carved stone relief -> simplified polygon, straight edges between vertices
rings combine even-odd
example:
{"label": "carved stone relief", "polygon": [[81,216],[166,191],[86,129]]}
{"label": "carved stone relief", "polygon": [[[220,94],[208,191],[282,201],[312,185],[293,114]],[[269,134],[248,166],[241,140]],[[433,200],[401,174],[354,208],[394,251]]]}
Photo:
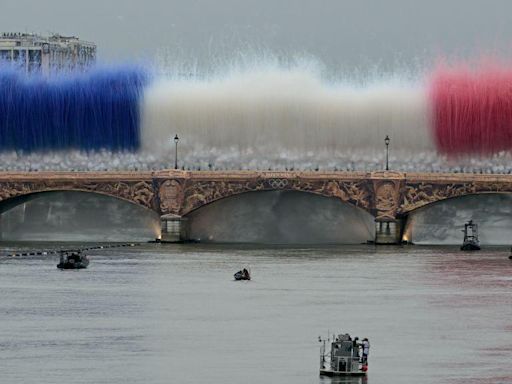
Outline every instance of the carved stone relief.
{"label": "carved stone relief", "polygon": [[398,209],[399,201],[400,196],[399,195],[398,187],[395,183],[390,181],[386,181],[379,184],[376,188],[375,204],[376,212],[376,219],[393,219],[396,217],[396,213]]}
{"label": "carved stone relief", "polygon": [[182,190],[181,184],[176,180],[167,180],[162,183],[159,189],[160,205],[160,209],[163,214],[170,213],[179,214],[181,206]]}
{"label": "carved stone relief", "polygon": [[512,184],[507,182],[502,183],[498,182],[483,182],[478,181],[471,183],[420,183],[409,183],[406,185],[403,203],[401,207],[401,212],[405,213],[421,207],[431,203],[450,198],[462,196],[470,194],[500,192],[512,192]]}
{"label": "carved stone relief", "polygon": [[[128,180],[118,179],[112,182],[104,174],[97,177],[76,176],[60,179],[53,174],[38,179],[30,175],[27,180],[18,178],[12,181],[7,174],[0,182],[0,201],[19,196],[37,192],[68,190],[96,192],[124,199],[160,212],[183,215],[211,202],[240,193],[264,190],[286,190],[307,192],[330,197],[334,197],[370,212],[378,219],[393,219],[397,216],[434,202],[449,198],[478,193],[512,192],[512,177],[484,175],[458,175],[414,174],[410,176],[412,181],[408,181],[405,174],[389,172],[379,172],[343,175],[321,174],[295,174],[283,172],[267,173],[248,172],[247,176],[243,175],[226,173],[225,177],[214,173],[210,179],[205,172],[196,177],[187,173],[180,173],[175,177],[167,174],[163,177],[148,175],[145,180],[139,180],[131,174]],[[159,199],[155,198],[157,191]]]}
{"label": "carved stone relief", "polygon": [[241,193],[262,190],[291,190],[308,192],[330,197],[336,197],[345,202],[350,203],[367,210],[370,210],[371,195],[368,182],[364,181],[311,180],[295,179],[255,179],[232,181],[190,181],[184,191],[184,195],[183,206],[181,212],[182,215],[186,214],[195,209],[219,199]]}
{"label": "carved stone relief", "polygon": [[154,192],[151,183],[146,181],[126,181],[107,182],[99,181],[68,181],[60,182],[52,180],[47,181],[33,182],[28,181],[12,182],[0,182],[0,201],[19,196],[38,192],[53,191],[87,191],[100,193],[128,200],[148,208],[152,208],[152,200],[154,196]]}

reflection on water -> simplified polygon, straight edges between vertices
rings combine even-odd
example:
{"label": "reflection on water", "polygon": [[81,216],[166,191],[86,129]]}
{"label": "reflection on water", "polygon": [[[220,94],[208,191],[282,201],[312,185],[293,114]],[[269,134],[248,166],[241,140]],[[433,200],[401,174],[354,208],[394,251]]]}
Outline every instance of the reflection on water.
{"label": "reflection on water", "polygon": [[[5,256],[16,246],[0,252],[0,358],[2,362],[1,382],[12,384],[145,383],[149,384],[206,382],[220,384],[242,381],[246,383],[326,383],[347,381],[319,377],[319,335],[335,332],[346,332],[371,339],[368,379],[355,379],[355,383],[387,384],[476,383],[512,383],[512,280],[507,248],[494,248],[469,254],[458,251],[457,247],[383,247],[363,246],[323,247],[271,247],[204,245],[153,245],[90,252],[91,265],[84,271],[57,271],[57,256],[14,258]],[[241,266],[250,266],[253,280],[243,283],[233,281],[233,275]]]}

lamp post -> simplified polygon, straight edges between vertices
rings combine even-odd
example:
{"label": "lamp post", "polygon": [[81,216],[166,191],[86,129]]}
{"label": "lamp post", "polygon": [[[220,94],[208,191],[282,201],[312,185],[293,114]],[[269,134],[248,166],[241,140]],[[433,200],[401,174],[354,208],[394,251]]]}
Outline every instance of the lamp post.
{"label": "lamp post", "polygon": [[386,165],[385,170],[389,170],[389,147],[390,139],[388,135],[386,135],[384,142],[385,142],[386,148]]}
{"label": "lamp post", "polygon": [[176,134],[174,138],[175,148],[175,162],[174,169],[178,169],[178,146],[179,138],[177,134]]}

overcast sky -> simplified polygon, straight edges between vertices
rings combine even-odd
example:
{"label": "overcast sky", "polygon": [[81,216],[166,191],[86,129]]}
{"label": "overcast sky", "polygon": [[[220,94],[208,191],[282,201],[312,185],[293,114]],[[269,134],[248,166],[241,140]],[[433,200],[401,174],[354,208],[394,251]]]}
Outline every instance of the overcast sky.
{"label": "overcast sky", "polygon": [[100,60],[140,59],[154,57],[156,52],[167,52],[178,57],[183,56],[206,62],[219,57],[228,58],[246,51],[266,51],[284,55],[308,55],[316,58],[330,67],[344,66],[354,68],[379,63],[386,66],[398,61],[407,63],[444,54],[451,56],[465,56],[488,50],[505,57],[512,46],[512,0],[376,0],[372,1],[358,0],[287,0],[182,0],[0,0],[0,28],[4,31],[22,31],[44,33],[55,32],[77,36],[98,43]]}

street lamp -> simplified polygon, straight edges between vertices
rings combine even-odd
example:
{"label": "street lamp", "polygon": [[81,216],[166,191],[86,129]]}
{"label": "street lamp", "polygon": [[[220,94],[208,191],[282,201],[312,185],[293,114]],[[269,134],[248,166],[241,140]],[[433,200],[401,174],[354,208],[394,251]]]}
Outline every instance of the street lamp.
{"label": "street lamp", "polygon": [[177,134],[176,134],[174,138],[175,148],[175,162],[174,169],[178,169],[178,146],[179,138]]}
{"label": "street lamp", "polygon": [[385,170],[389,170],[389,147],[390,139],[388,135],[386,135],[384,142],[385,142],[386,148],[386,165]]}

